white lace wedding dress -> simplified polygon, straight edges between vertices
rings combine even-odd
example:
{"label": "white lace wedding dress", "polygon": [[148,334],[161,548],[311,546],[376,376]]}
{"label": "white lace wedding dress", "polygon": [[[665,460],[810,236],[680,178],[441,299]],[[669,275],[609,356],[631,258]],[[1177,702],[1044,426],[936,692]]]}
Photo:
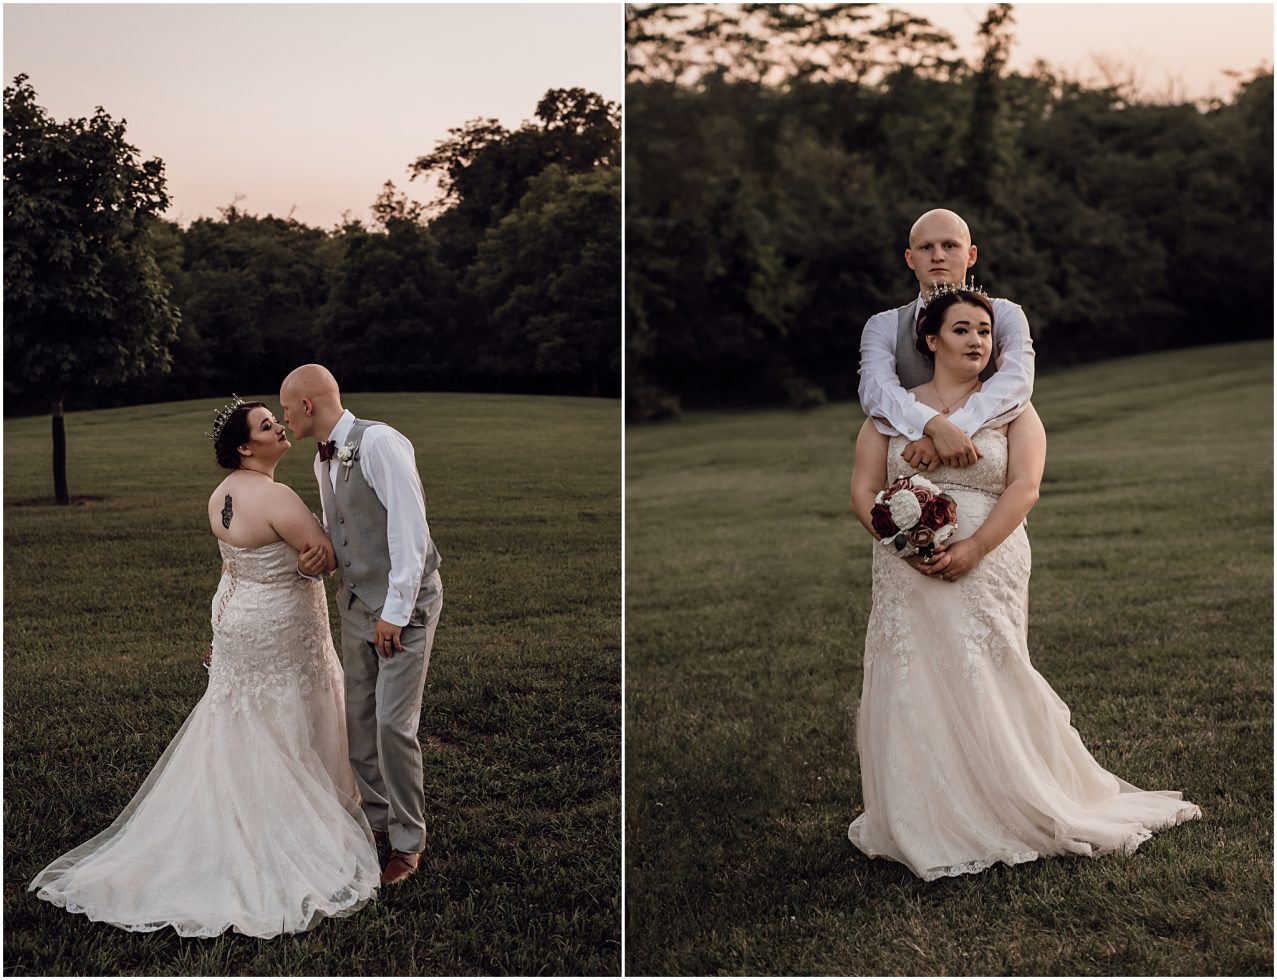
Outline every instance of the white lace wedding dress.
{"label": "white lace wedding dress", "polygon": [[[863,687],[857,729],[865,812],[849,826],[849,839],[867,855],[900,861],[925,880],[979,871],[997,862],[1013,864],[1051,855],[1092,855],[1133,850],[1156,830],[1201,815],[1178,791],[1141,791],[1100,767],[1070,723],[1069,709],[1030,663],[1026,639],[1031,548],[1023,525],[955,584],[925,577],[882,547],[874,545],[872,603],[865,644]],[[958,501],[958,528],[953,541],[970,536],[989,514],[1006,484],[1007,440],[1001,432],[985,429],[974,437],[983,457],[967,469],[941,468],[926,476]],[[890,442],[888,481],[915,473],[899,456],[907,441],[898,436]]]}
{"label": "white lace wedding dress", "polygon": [[380,882],[379,864],[348,760],[342,673],[331,639],[323,585],[296,574],[297,551],[283,541],[247,550],[220,543],[225,569],[213,603],[214,643],[208,688],[137,793],[107,830],[50,864],[31,882],[39,897],[74,912],[135,932],[172,927],[182,936],[215,936],[228,929],[263,938],[310,929],[324,917],[351,914],[372,898]]}

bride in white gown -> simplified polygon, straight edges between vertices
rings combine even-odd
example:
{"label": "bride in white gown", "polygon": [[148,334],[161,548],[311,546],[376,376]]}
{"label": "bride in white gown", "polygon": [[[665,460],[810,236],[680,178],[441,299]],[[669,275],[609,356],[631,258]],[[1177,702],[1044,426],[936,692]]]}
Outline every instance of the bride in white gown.
{"label": "bride in white gown", "polygon": [[283,429],[263,405],[237,401],[217,417],[213,432],[219,463],[233,471],[209,499],[209,518],[223,557],[223,576],[212,603],[213,639],[208,688],[137,793],[107,830],[45,867],[29,886],[40,898],[92,919],[137,932],[172,927],[182,936],[216,936],[227,929],[262,938],[308,930],[324,917],[349,915],[374,896],[380,881],[379,862],[348,760],[342,671],[332,643],[323,583],[297,574],[298,553],[309,545],[325,547],[332,567],[331,545],[296,493],[272,479],[276,464],[290,446]]}
{"label": "bride in white gown", "polygon": [[[1045,432],[1031,405],[1007,427],[977,431],[973,441],[982,456],[969,468],[939,468],[925,475],[957,501],[958,530],[932,559],[896,557],[889,547],[874,545],[872,603],[865,644],[863,684],[857,731],[865,812],[849,826],[849,839],[867,855],[900,861],[925,880],[978,871],[998,862],[1013,864],[1053,855],[1086,855],[1133,850],[1157,830],[1201,815],[1179,792],[1140,790],[1102,768],[1084,746],[1064,704],[1030,662],[1027,646],[1028,583],[1031,555],[1023,520],[1037,499],[1045,458]],[[993,309],[983,294],[957,289],[928,303],[920,341],[934,354],[935,380],[912,391],[922,402],[948,414],[980,387],[979,374],[991,354]],[[858,436],[851,494],[853,512],[873,534],[873,497],[893,480],[916,473],[900,456],[907,440],[882,436],[868,420]]]}

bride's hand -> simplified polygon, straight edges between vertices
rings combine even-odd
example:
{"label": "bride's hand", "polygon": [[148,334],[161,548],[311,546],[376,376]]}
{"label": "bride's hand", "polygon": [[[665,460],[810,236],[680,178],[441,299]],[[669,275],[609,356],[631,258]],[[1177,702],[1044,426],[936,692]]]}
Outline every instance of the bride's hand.
{"label": "bride's hand", "polygon": [[321,545],[316,544],[309,546],[299,554],[297,568],[300,574],[311,577],[317,577],[322,575],[326,572],[327,560],[326,553]]}
{"label": "bride's hand", "polygon": [[938,563],[937,574],[946,581],[955,581],[968,573],[978,565],[984,554],[978,545],[970,539],[963,539],[947,547],[946,560]]}
{"label": "bride's hand", "polygon": [[939,545],[934,549],[933,553],[929,558],[925,558],[921,555],[916,554],[902,559],[921,574],[930,576],[938,574],[945,566],[944,557],[947,549],[946,545]]}

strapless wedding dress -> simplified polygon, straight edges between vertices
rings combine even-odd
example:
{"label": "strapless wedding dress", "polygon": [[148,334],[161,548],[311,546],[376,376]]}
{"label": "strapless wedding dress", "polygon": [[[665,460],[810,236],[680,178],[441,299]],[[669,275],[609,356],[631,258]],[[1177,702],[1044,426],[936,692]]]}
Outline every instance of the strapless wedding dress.
{"label": "strapless wedding dress", "polygon": [[296,574],[297,551],[283,541],[257,548],[238,548],[220,542],[224,572],[213,602],[213,655],[207,689],[132,800],[107,830],[51,863],[29,885],[41,899],[127,930],[150,931],[172,926],[182,936],[213,937],[228,929],[262,938],[308,930],[326,916],[350,915],[374,896],[380,880],[379,863],[348,759],[342,672],[331,639],[323,584]]}
{"label": "strapless wedding dress", "polygon": [[[924,879],[979,871],[997,862],[1013,864],[1051,855],[1092,855],[1133,850],[1157,830],[1201,815],[1179,792],[1140,790],[1100,767],[1071,725],[1069,709],[1030,662],[1027,641],[1030,546],[1022,525],[955,584],[923,576],[879,545],[873,547],[872,607],[865,642],[863,687],[857,729],[865,812],[849,826],[849,839],[867,855],[900,861]],[[968,469],[941,468],[925,476],[958,501],[958,528],[952,541],[968,537],[984,522],[1006,484],[1007,438],[995,430],[980,430],[974,440],[984,456]],[[900,457],[907,440],[896,436],[890,444],[888,481],[915,473]]]}

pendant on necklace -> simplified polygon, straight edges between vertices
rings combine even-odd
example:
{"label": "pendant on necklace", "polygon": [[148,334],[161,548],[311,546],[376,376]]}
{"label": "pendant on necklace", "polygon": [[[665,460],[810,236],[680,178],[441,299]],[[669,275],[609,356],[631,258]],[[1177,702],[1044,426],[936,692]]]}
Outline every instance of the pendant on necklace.
{"label": "pendant on necklace", "polygon": [[943,408],[942,410],[943,414],[947,415],[951,412],[949,408]]}

